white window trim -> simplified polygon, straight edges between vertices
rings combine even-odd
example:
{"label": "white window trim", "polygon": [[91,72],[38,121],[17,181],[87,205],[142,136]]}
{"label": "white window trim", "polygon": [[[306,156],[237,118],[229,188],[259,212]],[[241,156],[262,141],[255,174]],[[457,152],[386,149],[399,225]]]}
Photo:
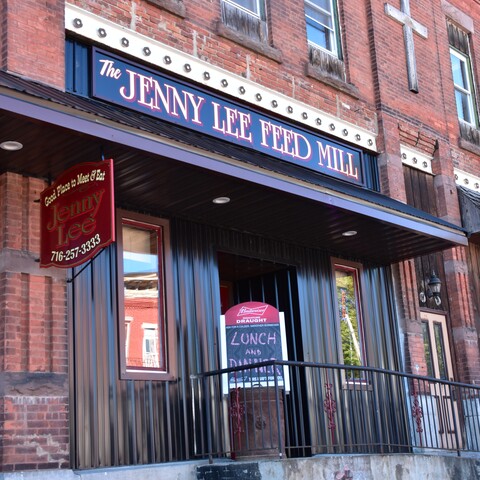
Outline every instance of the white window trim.
{"label": "white window trim", "polygon": [[131,322],[133,321],[133,317],[129,316],[125,316],[126,331],[125,334],[125,355],[128,359],[129,353],[130,338],[131,330]]}
{"label": "white window trim", "polygon": [[[158,344],[160,340],[158,336],[159,332],[158,324],[148,323],[143,323],[141,327],[144,331],[142,348],[142,357],[144,362],[149,357],[153,358],[153,365],[150,366],[153,368],[159,368],[158,362],[159,346]],[[151,352],[147,352],[146,346],[147,344],[147,340],[153,340],[156,350],[155,354],[151,356]]]}
{"label": "white window trim", "polygon": [[[304,4],[308,4],[311,8],[325,13],[330,16],[332,20],[332,24],[333,28],[328,27],[328,26],[321,23],[312,18],[313,21],[321,25],[331,32],[332,50],[328,50],[328,49],[314,42],[307,38],[308,44],[315,48],[322,50],[333,56],[338,57],[338,36],[336,18],[335,5],[333,0],[329,0],[330,7],[330,11],[327,11],[317,5],[310,0],[305,0]],[[311,18],[305,12],[305,17]]]}
{"label": "white window trim", "polygon": [[460,118],[459,112],[457,110],[457,115],[460,120],[472,126],[477,127],[477,118],[475,108],[475,101],[473,84],[472,79],[472,68],[470,56],[463,53],[459,52],[454,48],[450,46],[450,54],[456,57],[465,64],[467,75],[468,90],[456,84],[453,75],[453,65],[452,68],[452,78],[454,86],[455,92],[458,91],[463,94],[467,95],[468,101],[468,108],[470,117],[473,121],[468,121]]}

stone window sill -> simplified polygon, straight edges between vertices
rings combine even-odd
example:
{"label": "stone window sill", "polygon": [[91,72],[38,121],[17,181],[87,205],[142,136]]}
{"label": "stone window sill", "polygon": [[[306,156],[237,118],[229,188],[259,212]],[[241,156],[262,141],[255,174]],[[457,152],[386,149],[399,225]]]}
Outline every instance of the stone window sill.
{"label": "stone window sill", "polygon": [[151,4],[159,7],[184,19],[186,15],[185,6],[182,0],[147,0],[147,2]]}
{"label": "stone window sill", "polygon": [[480,146],[460,137],[459,140],[459,147],[461,148],[477,155],[480,155]]}
{"label": "stone window sill", "polygon": [[462,121],[459,122],[460,130],[459,146],[464,149],[469,151],[475,154],[480,155],[480,130],[469,124]]}
{"label": "stone window sill", "polygon": [[282,53],[277,49],[266,44],[257,41],[249,37],[241,32],[237,31],[226,25],[223,22],[219,21],[217,25],[216,32],[218,35],[232,41],[273,60],[278,63],[282,63]]}
{"label": "stone window sill", "polygon": [[359,99],[359,92],[357,87],[342,80],[323,71],[318,67],[311,64],[312,63],[307,63],[306,68],[306,75],[325,84],[333,87],[347,94],[356,99]]}

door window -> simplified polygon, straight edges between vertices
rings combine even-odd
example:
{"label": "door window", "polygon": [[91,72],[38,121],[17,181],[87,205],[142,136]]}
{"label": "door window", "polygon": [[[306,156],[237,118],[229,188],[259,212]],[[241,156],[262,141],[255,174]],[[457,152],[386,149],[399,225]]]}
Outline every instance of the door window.
{"label": "door window", "polygon": [[427,369],[427,375],[433,377],[445,380],[452,378],[452,372],[449,348],[446,333],[445,317],[441,315],[422,312],[422,328],[425,358]]}

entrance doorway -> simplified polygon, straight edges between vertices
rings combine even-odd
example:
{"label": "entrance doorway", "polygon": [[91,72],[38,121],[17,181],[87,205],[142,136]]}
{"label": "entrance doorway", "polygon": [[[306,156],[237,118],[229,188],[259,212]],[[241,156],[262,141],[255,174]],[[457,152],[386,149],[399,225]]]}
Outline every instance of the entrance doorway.
{"label": "entrance doorway", "polygon": [[223,315],[232,306],[240,303],[254,301],[268,303],[284,313],[287,340],[288,360],[303,361],[301,334],[299,318],[298,295],[296,272],[295,267],[280,263],[222,252],[218,252],[218,264],[220,284],[221,310]]}
{"label": "entrance doorway", "polygon": [[425,356],[427,367],[427,374],[429,376],[444,380],[453,380],[453,372],[449,344],[446,327],[446,319],[445,315],[427,312],[421,312],[422,328],[424,342]]}
{"label": "entrance doorway", "polygon": [[[298,293],[297,274],[295,266],[230,253],[218,252],[218,265],[221,294],[221,307],[223,315],[231,306],[246,302],[263,302],[271,305],[284,314],[288,360],[300,362],[304,360]],[[283,398],[283,407],[285,411],[285,418],[290,419],[285,425],[285,433],[286,455],[291,456],[304,456],[310,454],[304,446],[300,450],[297,445],[310,445],[310,435],[306,426],[308,415],[308,409],[305,400],[308,396],[304,375],[300,369],[291,368],[290,373],[291,390]]]}
{"label": "entrance doorway", "polygon": [[[453,380],[453,371],[446,322],[446,315],[428,312],[421,312],[422,327],[424,350],[428,376],[443,380]],[[430,383],[430,394],[435,399],[436,415],[436,431],[440,448],[461,448],[461,440],[458,410],[458,406],[453,388],[449,384]]]}

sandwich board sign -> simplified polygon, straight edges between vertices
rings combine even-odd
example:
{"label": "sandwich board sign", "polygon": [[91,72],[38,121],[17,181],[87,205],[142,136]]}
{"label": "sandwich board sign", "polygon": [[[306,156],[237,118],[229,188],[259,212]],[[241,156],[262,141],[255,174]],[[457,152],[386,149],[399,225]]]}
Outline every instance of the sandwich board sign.
{"label": "sandwich board sign", "polygon": [[224,393],[239,387],[246,388],[253,386],[267,386],[272,387],[276,385],[290,390],[288,369],[280,365],[261,366],[257,368],[251,367],[256,363],[265,362],[271,360],[288,360],[287,353],[284,314],[272,306],[263,302],[246,302],[231,307],[221,318],[222,368],[227,368],[245,366],[245,370],[234,371],[224,375],[223,384]]}

